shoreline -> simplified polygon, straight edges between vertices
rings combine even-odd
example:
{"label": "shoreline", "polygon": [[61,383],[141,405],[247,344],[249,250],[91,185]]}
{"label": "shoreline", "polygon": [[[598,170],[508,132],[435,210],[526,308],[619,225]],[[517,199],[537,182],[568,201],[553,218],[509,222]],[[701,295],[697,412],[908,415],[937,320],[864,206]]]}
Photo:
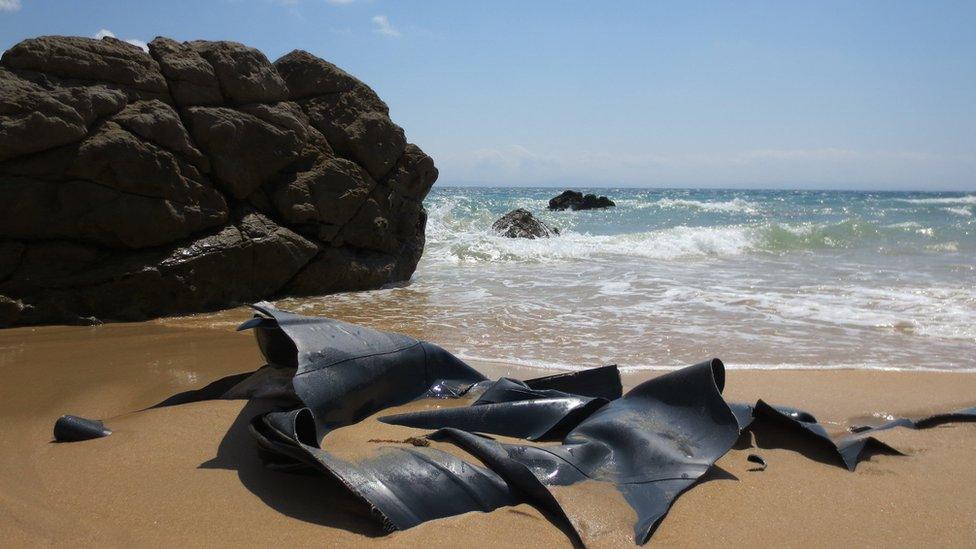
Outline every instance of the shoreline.
{"label": "shoreline", "polygon": [[[237,326],[251,316],[252,310],[245,305],[193,314],[164,316],[152,320],[129,322],[108,322],[91,325],[47,325],[0,328],[0,353],[8,344],[4,342],[15,339],[2,334],[23,334],[27,337],[40,337],[45,340],[61,333],[73,337],[87,330],[92,332],[121,330],[144,331],[155,327],[161,330],[210,331],[220,336],[235,331]],[[622,375],[647,373],[654,375],[681,368],[699,361],[714,358],[722,359],[728,371],[850,371],[950,373],[976,374],[976,361],[971,361],[972,367],[935,368],[920,366],[906,366],[888,365],[884,361],[817,364],[789,363],[759,363],[730,360],[718,353],[718,357],[702,355],[693,360],[678,364],[632,365],[616,362]],[[573,371],[615,363],[611,361],[588,363],[577,366],[567,363],[513,360],[472,355],[448,349],[459,358],[473,365],[478,364],[487,371],[507,371],[511,369],[549,373]],[[397,324],[378,316],[375,322],[364,322],[362,318],[346,318],[346,314],[355,314],[353,309],[339,308],[334,315],[324,315],[386,331],[401,333],[447,347],[425,332],[422,324]],[[287,311],[295,298],[288,298],[275,303]],[[301,314],[321,315],[315,310],[307,311],[297,310]],[[370,292],[352,292],[344,295],[355,295]]]}
{"label": "shoreline", "polygon": [[[855,371],[900,372],[949,373],[962,373],[971,374],[976,373],[976,367],[968,368],[945,368],[907,367],[853,364],[806,365],[800,364],[755,364],[727,363],[723,361],[727,371]],[[471,364],[482,364],[491,367],[510,368],[514,367],[534,371],[555,373],[576,371],[580,369],[566,364],[548,364],[544,365],[523,363],[501,359],[491,359],[458,354],[459,358]],[[629,366],[617,364],[618,368],[622,374],[647,372],[652,373],[664,373],[678,369],[688,365]],[[722,358],[720,357],[702,357],[702,361],[708,358]]]}
{"label": "shoreline", "polygon": [[[520,545],[524,539],[554,546],[568,546],[568,539],[533,507],[522,505],[433,521],[405,531],[385,535],[349,498],[322,479],[273,472],[262,467],[248,433],[244,401],[211,401],[137,412],[179,391],[199,387],[223,376],[256,369],[263,361],[251,334],[155,321],[90,327],[18,328],[0,331],[0,367],[6,378],[0,393],[0,437],[8,447],[0,456],[0,536],[14,546],[41,544],[222,545],[270,543],[419,546],[482,538],[496,545]],[[967,465],[976,446],[976,424],[953,424],[924,431],[892,430],[884,438],[908,456],[874,456],[852,473],[755,439],[723,456],[712,473],[678,500],[649,543],[687,546],[822,543],[967,545],[976,533],[976,473]],[[851,370],[729,370],[725,393],[729,400],[754,402],[757,398],[807,409],[831,431],[841,432],[850,425],[892,416],[919,416],[976,404],[976,374],[951,372],[894,372]],[[107,438],[72,444],[49,444],[54,419],[65,412],[105,420],[115,433]],[[545,376],[550,370],[472,361],[488,378]],[[610,529],[594,534],[598,546],[631,545],[630,533]],[[626,389],[663,371],[621,372]],[[770,465],[766,472],[750,472],[749,453],[760,453]],[[516,540],[504,532],[520,531]]]}

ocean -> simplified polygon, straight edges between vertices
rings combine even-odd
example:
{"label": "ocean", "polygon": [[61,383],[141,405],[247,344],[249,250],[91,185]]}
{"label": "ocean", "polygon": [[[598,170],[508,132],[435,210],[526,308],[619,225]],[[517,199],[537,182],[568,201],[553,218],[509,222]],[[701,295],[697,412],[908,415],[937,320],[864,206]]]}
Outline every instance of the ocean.
{"label": "ocean", "polygon": [[[718,356],[731,368],[801,369],[976,370],[976,194],[812,191],[632,189],[579,189],[609,196],[618,206],[606,210],[548,212],[547,201],[562,188],[457,188],[437,186],[425,201],[429,214],[426,252],[410,283],[374,291],[280,301],[278,305],[300,312],[332,316],[426,338],[467,359],[567,370],[615,363],[625,370],[670,369]],[[508,239],[491,233],[493,220],[520,206],[563,231],[556,239]]]}

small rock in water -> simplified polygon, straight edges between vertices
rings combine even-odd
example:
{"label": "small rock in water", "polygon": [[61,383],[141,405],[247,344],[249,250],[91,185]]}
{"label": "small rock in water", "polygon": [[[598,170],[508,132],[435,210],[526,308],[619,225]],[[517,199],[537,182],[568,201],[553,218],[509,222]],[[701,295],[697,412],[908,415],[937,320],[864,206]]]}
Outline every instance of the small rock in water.
{"label": "small rock in water", "polygon": [[606,196],[600,196],[598,197],[594,194],[584,194],[577,191],[567,190],[558,196],[549,200],[549,209],[559,211],[568,209],[575,210],[595,209],[600,208],[614,207],[615,203]]}
{"label": "small rock in water", "polygon": [[559,230],[534,217],[532,213],[524,209],[520,208],[510,212],[493,223],[492,229],[503,236],[511,238],[547,238],[559,235]]}

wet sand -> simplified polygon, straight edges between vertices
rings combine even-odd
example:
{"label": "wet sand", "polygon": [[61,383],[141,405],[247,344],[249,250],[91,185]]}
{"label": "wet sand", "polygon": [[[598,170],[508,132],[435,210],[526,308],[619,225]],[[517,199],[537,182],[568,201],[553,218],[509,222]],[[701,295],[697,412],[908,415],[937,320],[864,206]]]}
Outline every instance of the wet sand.
{"label": "wet sand", "polygon": [[[215,401],[137,412],[179,391],[195,388],[229,374],[253,370],[263,363],[252,336],[187,320],[88,327],[23,328],[0,331],[0,442],[0,538],[4,546],[69,545],[129,546],[338,545],[448,546],[466,544],[569,546],[565,535],[528,504],[434,521],[403,532],[386,535],[357,503],[323,478],[283,474],[263,469],[246,428],[246,420],[261,410],[242,401]],[[724,456],[707,478],[678,499],[650,543],[688,546],[753,545],[972,546],[976,541],[976,469],[971,464],[976,445],[976,424],[954,424],[922,431],[892,430],[883,438],[909,456],[873,456],[853,473],[821,461],[825,457],[776,448],[776,433],[761,433]],[[976,374],[849,371],[731,371],[725,395],[735,400],[764,400],[806,408],[838,433],[850,425],[886,415],[918,415],[976,405]],[[64,412],[104,419],[115,433],[107,438],[72,444],[50,444],[53,421]],[[345,452],[356,453],[368,438],[399,438],[403,431],[384,431],[365,421],[362,433],[346,433]],[[630,529],[601,528],[595,517],[595,546],[630,546]],[[548,372],[495,364],[474,364],[489,376],[533,377]],[[763,472],[750,471],[749,453],[761,454],[770,466]],[[625,385],[632,386],[656,372],[626,373]],[[226,316],[242,321],[248,313],[237,309]]]}

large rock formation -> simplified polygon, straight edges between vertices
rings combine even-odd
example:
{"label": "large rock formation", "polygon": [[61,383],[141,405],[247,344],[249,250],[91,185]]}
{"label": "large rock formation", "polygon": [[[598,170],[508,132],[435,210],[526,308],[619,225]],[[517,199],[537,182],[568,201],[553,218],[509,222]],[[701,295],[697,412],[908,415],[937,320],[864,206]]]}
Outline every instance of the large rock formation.
{"label": "large rock formation", "polygon": [[368,86],[333,65],[306,52],[296,50],[271,64],[260,51],[232,42],[152,40],[148,52],[113,38],[42,37],[23,41],[4,53],[0,63],[0,325],[127,320],[206,310],[283,295],[308,295],[374,288],[410,278],[423,250],[426,213],[421,203],[438,175],[431,158],[406,141],[403,130],[390,120],[387,106]]}

